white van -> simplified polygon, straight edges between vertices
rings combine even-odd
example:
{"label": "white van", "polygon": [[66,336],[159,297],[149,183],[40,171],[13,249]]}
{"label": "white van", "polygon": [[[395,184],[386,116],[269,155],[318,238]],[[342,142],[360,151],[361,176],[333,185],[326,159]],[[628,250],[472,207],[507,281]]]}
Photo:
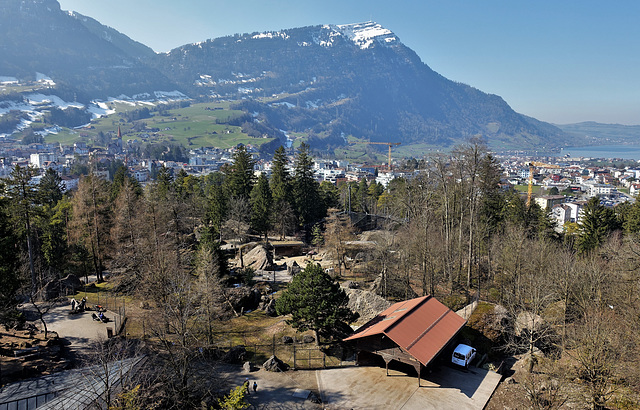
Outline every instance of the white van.
{"label": "white van", "polygon": [[472,362],[476,355],[476,349],[464,344],[459,344],[454,351],[452,357],[452,363],[463,367],[468,368],[470,363]]}

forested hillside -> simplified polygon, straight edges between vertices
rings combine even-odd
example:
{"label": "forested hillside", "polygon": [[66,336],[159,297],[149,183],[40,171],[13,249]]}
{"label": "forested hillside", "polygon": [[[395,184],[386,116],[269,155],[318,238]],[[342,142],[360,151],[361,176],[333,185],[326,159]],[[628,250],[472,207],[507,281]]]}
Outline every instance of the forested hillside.
{"label": "forested hillside", "polygon": [[[2,50],[2,59],[0,59],[0,71],[3,76],[9,75],[24,80],[34,80],[37,73],[44,73],[55,81],[54,88],[76,97],[78,101],[86,103],[95,98],[115,97],[124,94],[130,95],[164,90],[169,91],[177,89],[175,85],[156,70],[145,65],[139,60],[141,45],[113,33],[96,33],[95,23],[91,29],[86,27],[90,22],[83,22],[61,10],[58,2],[54,0],[31,0],[27,1],[1,0],[0,5],[0,46]],[[126,52],[137,53],[133,55]]]}
{"label": "forested hillside", "polygon": [[[3,322],[15,321],[16,295],[39,295],[47,284],[70,273],[80,276],[95,274],[100,281],[105,268],[118,274],[108,280],[118,283],[116,291],[145,301],[153,313],[149,320],[159,354],[153,362],[167,386],[165,404],[209,399],[194,370],[206,360],[196,353],[212,336],[217,322],[235,315],[226,296],[231,283],[251,283],[252,272],[243,268],[231,269],[221,248],[224,243],[242,244],[249,237],[271,241],[295,233],[322,251],[335,267],[333,280],[349,278],[368,285],[390,302],[432,293],[454,310],[479,297],[486,315],[469,323],[471,342],[496,362],[515,354],[528,360],[529,375],[523,388],[536,390],[540,396],[520,396],[524,400],[542,397],[550,403],[570,402],[579,407],[636,403],[640,381],[637,331],[640,316],[637,236],[640,232],[640,203],[604,208],[595,197],[584,208],[584,219],[570,231],[556,234],[546,213],[534,204],[528,208],[519,193],[499,188],[500,168],[483,145],[475,141],[457,146],[451,155],[432,157],[418,176],[411,180],[395,179],[386,190],[377,183],[364,180],[338,186],[315,182],[311,172],[313,160],[306,145],[297,154],[290,174],[283,148],[276,152],[271,178],[254,176],[251,157],[242,147],[235,152],[233,164],[218,173],[197,177],[161,169],[157,181],[143,188],[121,168],[111,183],[92,174],[82,178],[76,192],[63,193],[59,176],[49,171],[37,187],[27,184],[33,171],[17,166],[2,186],[0,216]],[[350,206],[353,211],[378,215],[378,229],[367,234],[372,246],[353,254],[348,247],[358,229],[345,211]]]}
{"label": "forested hillside", "polygon": [[[555,127],[516,113],[499,96],[487,94],[470,86],[454,82],[435,72],[390,31],[373,22],[340,26],[326,25],[290,29],[277,32],[236,35],[183,46],[158,56],[150,63],[168,77],[174,79],[192,95],[207,94],[242,100],[241,106],[249,112],[264,113],[268,120],[279,128],[297,132],[312,132],[311,144],[320,147],[344,145],[344,134],[377,141],[400,141],[405,144],[421,143],[439,146],[450,146],[476,134],[485,136],[492,146],[532,147],[557,145],[563,133]],[[353,38],[366,38],[362,44]]]}

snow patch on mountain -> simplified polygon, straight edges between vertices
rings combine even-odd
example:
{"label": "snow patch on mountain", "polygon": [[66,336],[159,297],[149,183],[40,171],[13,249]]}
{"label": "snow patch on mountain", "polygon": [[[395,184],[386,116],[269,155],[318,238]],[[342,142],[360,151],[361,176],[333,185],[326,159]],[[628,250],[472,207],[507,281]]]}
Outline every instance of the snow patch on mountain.
{"label": "snow patch on mountain", "polygon": [[66,109],[70,107],[78,108],[80,109],[85,108],[84,104],[77,102],[67,102],[55,95],[46,95],[39,93],[26,94],[25,97],[30,105],[35,106],[54,106],[61,109]]}
{"label": "snow patch on mountain", "polygon": [[362,49],[366,49],[372,46],[375,40],[376,41],[387,45],[395,43],[398,39],[391,31],[374,22],[368,22],[362,23],[341,25],[335,26],[338,30]]}
{"label": "snow patch on mountain", "polygon": [[156,98],[156,99],[171,100],[175,101],[176,100],[180,100],[189,99],[186,95],[181,92],[180,92],[176,90],[172,91],[155,91],[154,94]]}
{"label": "snow patch on mountain", "polygon": [[258,34],[257,34],[251,37],[254,39],[262,39],[269,38],[267,39],[280,38],[285,39],[285,40],[289,38],[289,35],[284,32],[266,32]]}
{"label": "snow patch on mountain", "polygon": [[18,84],[19,82],[17,78],[8,76],[0,76],[0,85],[5,85]]}
{"label": "snow patch on mountain", "polygon": [[295,105],[291,103],[285,101],[283,102],[275,102],[270,105],[275,106],[284,106],[287,108],[292,109],[290,108],[295,108]]}
{"label": "snow patch on mountain", "polygon": [[18,103],[14,101],[4,101],[0,103],[0,117],[5,114],[9,113],[11,111],[20,111],[30,113],[34,112],[34,107],[26,103]]}
{"label": "snow patch on mountain", "polygon": [[51,78],[44,74],[37,72],[36,73],[36,82],[50,86],[55,86],[56,84]]}
{"label": "snow patch on mountain", "polygon": [[336,39],[337,38],[342,36],[342,33],[337,30],[335,25],[323,25],[320,33],[318,36],[314,36],[313,39],[315,43],[323,47],[332,47]]}
{"label": "snow patch on mountain", "polygon": [[376,42],[388,46],[396,44],[399,40],[394,33],[375,22],[367,22],[363,23],[359,23],[340,25],[326,25],[322,26],[322,31],[320,35],[313,40],[322,47],[332,47],[337,37],[341,36],[353,42],[361,49],[368,49]]}
{"label": "snow patch on mountain", "polygon": [[53,127],[42,129],[44,130],[34,131],[34,133],[42,136],[45,137],[48,135],[52,134],[56,134],[60,132],[61,130],[61,128],[59,126],[55,125]]}
{"label": "snow patch on mountain", "polygon": [[93,118],[100,118],[104,116],[107,116],[116,112],[115,110],[110,108],[105,102],[97,101],[92,101],[92,103],[87,107],[87,111],[91,113]]}

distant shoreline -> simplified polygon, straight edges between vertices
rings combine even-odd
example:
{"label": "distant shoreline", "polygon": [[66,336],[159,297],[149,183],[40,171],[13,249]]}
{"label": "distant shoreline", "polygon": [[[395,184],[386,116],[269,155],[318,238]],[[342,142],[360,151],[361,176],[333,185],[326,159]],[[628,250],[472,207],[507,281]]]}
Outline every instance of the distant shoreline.
{"label": "distant shoreline", "polygon": [[640,160],[640,144],[612,144],[610,145],[587,146],[567,147],[563,148],[557,155],[563,156],[568,155],[573,158],[578,157],[599,158],[614,159],[616,158],[630,160]]}

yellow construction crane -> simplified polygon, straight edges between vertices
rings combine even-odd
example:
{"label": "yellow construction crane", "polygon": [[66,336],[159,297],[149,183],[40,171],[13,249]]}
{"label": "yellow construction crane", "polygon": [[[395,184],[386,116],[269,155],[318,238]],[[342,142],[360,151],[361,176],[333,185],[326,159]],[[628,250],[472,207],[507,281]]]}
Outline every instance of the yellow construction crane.
{"label": "yellow construction crane", "polygon": [[546,168],[557,169],[562,168],[558,165],[554,164],[550,164],[539,162],[537,162],[533,161],[535,162],[530,162],[530,166],[541,168]]}
{"label": "yellow construction crane", "polygon": [[527,199],[526,205],[528,209],[530,207],[533,193],[533,181],[534,169],[535,167],[542,168],[546,168],[557,169],[561,168],[559,165],[543,163],[541,162],[537,162],[533,161],[526,164],[529,168],[528,188]]}
{"label": "yellow construction crane", "polygon": [[402,144],[399,142],[381,142],[359,141],[354,141],[356,142],[352,142],[352,144],[360,144],[381,145],[387,145],[388,147],[388,169],[391,170],[391,150],[392,146],[397,146]]}

